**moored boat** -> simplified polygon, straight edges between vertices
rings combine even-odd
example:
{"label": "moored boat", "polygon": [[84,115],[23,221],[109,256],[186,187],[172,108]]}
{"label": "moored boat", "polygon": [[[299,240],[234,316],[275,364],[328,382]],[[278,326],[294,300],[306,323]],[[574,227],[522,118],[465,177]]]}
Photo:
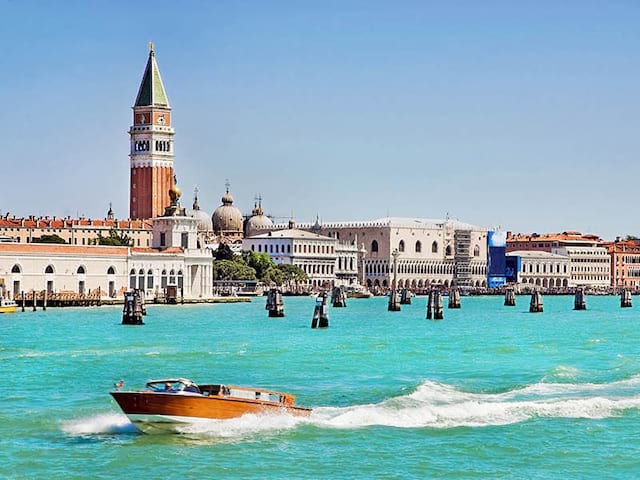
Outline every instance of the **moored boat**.
{"label": "moored boat", "polygon": [[0,298],[0,313],[12,313],[16,312],[17,308],[17,304],[12,300],[5,298]]}
{"label": "moored boat", "polygon": [[136,427],[146,433],[179,431],[181,425],[195,423],[204,420],[237,418],[245,414],[286,413],[298,416],[309,416],[312,409],[295,406],[295,396],[291,394],[256,388],[217,384],[199,385],[188,379],[182,378],[165,379],[148,381],[144,390],[131,391],[115,390],[111,394],[125,414]]}

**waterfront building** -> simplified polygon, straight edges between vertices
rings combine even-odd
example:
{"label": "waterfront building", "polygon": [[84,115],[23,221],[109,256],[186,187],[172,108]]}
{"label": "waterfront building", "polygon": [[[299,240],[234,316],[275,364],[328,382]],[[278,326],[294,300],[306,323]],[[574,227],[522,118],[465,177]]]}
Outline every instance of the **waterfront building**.
{"label": "waterfront building", "polygon": [[514,235],[508,232],[507,237],[507,253],[519,250],[548,252],[568,257],[570,272],[569,286],[609,287],[611,280],[611,260],[606,248],[599,246],[601,239],[597,235],[589,234],[585,235],[575,231],[566,231],[561,233],[541,234],[520,234]]}
{"label": "waterfront building", "polygon": [[640,289],[640,241],[636,240],[625,240],[617,239],[613,242],[604,242],[600,245],[608,250],[611,260],[611,286],[621,288],[630,288],[636,290]]}
{"label": "waterfront building", "polygon": [[44,235],[57,235],[70,245],[90,245],[96,241],[99,236],[107,237],[112,230],[120,234],[128,236],[133,241],[133,246],[144,247],[151,245],[152,225],[151,220],[121,220],[115,218],[111,207],[106,217],[101,219],[79,218],[47,216],[41,217],[30,216],[26,217],[18,217],[7,215],[0,217],[0,234],[20,243],[31,243]]}
{"label": "waterfront building", "polygon": [[170,200],[167,192],[174,184],[174,130],[171,125],[171,109],[156,60],[153,44],[150,44],[149,55],[143,76],[133,108],[133,124],[130,128],[130,219],[148,219],[162,215]]}
{"label": "waterfront building", "polygon": [[328,237],[297,228],[291,221],[287,229],[271,231],[243,239],[243,249],[261,253],[267,253],[273,259],[276,264],[290,264],[299,266],[308,276],[310,285],[316,287],[327,285],[337,286],[358,283],[359,250],[355,242],[341,242],[333,237]]}
{"label": "waterfront building", "polygon": [[365,252],[363,260],[364,280],[369,288],[385,289],[390,287],[393,277],[393,251],[398,249],[397,274],[399,288],[423,289],[434,285],[449,286],[455,284],[465,287],[487,287],[487,229],[451,219],[440,220],[416,218],[387,217],[370,221],[340,222],[301,224],[299,229],[312,231],[345,242],[357,242]]}
{"label": "waterfront building", "polygon": [[533,286],[552,289],[568,287],[571,281],[570,264],[570,258],[566,255],[561,255],[539,250],[521,251],[514,251],[507,254],[508,258],[519,257],[520,272],[514,272],[516,275],[513,280],[526,286]]}
{"label": "waterfront building", "polygon": [[102,295],[112,297],[120,295],[128,288],[139,288],[144,291],[147,297],[162,297],[167,286],[176,286],[185,299],[205,299],[212,296],[212,258],[209,251],[198,247],[197,240],[198,234],[197,219],[186,215],[177,202],[179,191],[174,185],[172,192],[175,198],[175,203],[166,208],[165,215],[152,219],[152,245],[148,247],[121,247],[31,243],[0,243],[0,276],[7,287],[9,296],[17,298],[20,292],[41,291],[86,294],[100,289]]}

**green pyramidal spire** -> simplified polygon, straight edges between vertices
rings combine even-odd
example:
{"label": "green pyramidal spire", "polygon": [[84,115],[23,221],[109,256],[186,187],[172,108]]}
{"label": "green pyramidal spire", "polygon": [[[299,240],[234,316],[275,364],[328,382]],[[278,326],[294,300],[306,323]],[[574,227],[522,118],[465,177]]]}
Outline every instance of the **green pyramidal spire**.
{"label": "green pyramidal spire", "polygon": [[150,50],[148,60],[134,106],[160,106],[170,108],[169,103],[160,74],[160,72],[155,57],[153,43],[149,43]]}

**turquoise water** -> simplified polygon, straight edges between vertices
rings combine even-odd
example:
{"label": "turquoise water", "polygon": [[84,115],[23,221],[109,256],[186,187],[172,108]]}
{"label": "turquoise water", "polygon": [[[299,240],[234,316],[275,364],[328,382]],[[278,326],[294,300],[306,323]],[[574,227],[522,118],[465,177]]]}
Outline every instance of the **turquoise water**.
{"label": "turquoise water", "polygon": [[[236,478],[561,478],[640,478],[640,306],[620,310],[617,297],[587,297],[588,311],[574,312],[572,297],[545,297],[545,313],[528,314],[528,298],[518,297],[518,307],[503,307],[503,297],[463,298],[462,310],[446,310],[443,322],[425,321],[425,299],[420,297],[400,312],[386,312],[386,298],[350,301],[347,309],[330,309],[330,329],[310,330],[314,301],[308,298],[285,298],[286,318],[268,319],[262,297],[249,304],[150,307],[145,327],[121,326],[120,307],[39,311],[0,316],[0,366],[4,395],[0,409],[0,478],[112,478],[120,476],[155,478],[213,477]],[[141,387],[148,378],[183,376],[195,380],[266,387],[295,393],[299,404],[315,408],[311,418],[301,419],[285,415],[213,421],[185,429],[182,435],[144,435],[137,433],[107,392],[122,377],[130,388]]]}

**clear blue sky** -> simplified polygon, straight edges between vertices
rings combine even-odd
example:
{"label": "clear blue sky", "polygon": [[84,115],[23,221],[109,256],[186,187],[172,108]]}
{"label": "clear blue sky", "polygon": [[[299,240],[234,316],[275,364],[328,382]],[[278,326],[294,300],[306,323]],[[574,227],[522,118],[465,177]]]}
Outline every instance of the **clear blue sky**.
{"label": "clear blue sky", "polygon": [[147,43],[152,39],[172,107],[176,139],[176,169],[184,203],[191,204],[194,185],[199,187],[202,208],[210,212],[219,205],[227,177],[238,208],[248,213],[258,192],[268,213],[282,218],[294,213],[296,220],[353,220],[392,216],[451,217],[472,223],[524,232],[578,230],[608,237],[640,233],[640,216],[637,209],[640,168],[640,1],[441,1],[333,1],[311,2],[227,1],[208,2],[168,1],[0,1],[0,87],[3,179],[1,213],[104,216],[110,200],[119,218],[128,215],[130,113],[147,58]]}

